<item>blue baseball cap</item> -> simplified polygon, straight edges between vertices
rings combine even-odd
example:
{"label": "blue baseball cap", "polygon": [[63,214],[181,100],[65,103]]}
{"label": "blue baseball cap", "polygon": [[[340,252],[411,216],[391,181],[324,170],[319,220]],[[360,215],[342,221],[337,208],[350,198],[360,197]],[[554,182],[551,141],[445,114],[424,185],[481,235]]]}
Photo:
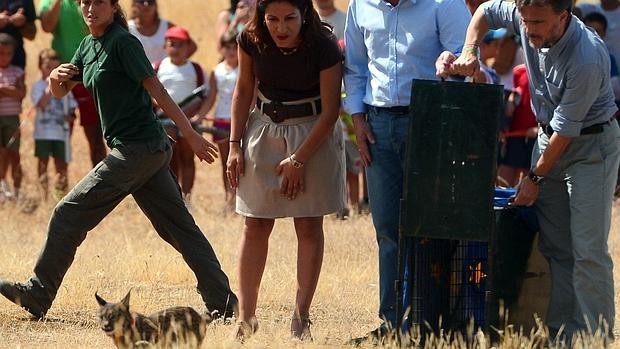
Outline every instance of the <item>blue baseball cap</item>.
{"label": "blue baseball cap", "polygon": [[485,35],[483,39],[483,43],[487,44],[492,41],[504,38],[506,36],[507,32],[506,28],[499,28],[501,29],[492,30],[488,31]]}

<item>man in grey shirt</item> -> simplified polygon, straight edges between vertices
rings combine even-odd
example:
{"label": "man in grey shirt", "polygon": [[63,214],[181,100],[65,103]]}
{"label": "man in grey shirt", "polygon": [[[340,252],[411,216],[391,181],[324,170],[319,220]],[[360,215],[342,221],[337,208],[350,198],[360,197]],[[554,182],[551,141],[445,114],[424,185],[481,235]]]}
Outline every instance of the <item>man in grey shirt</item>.
{"label": "man in grey shirt", "polygon": [[528,176],[521,181],[514,205],[536,205],[541,230],[540,249],[549,262],[552,279],[552,290],[546,322],[554,334],[565,324],[565,333],[570,337],[576,331],[585,330],[589,324],[595,330],[599,324],[599,315],[609,324],[609,336],[612,336],[614,316],[614,295],[611,259],[607,243],[611,220],[612,199],[616,173],[620,159],[620,131],[614,116],[616,109],[610,79],[610,66],[609,55],[601,39],[570,13],[571,0],[517,0],[513,2],[497,0],[482,5],[475,13],[468,28],[463,53],[458,59],[449,52],[442,53],[444,64],[437,64],[438,75],[456,74],[471,75],[479,69],[477,56],[478,46],[484,35],[491,28],[505,27],[510,31],[520,34],[529,45],[524,45],[533,109],[541,126],[532,158],[532,166]]}

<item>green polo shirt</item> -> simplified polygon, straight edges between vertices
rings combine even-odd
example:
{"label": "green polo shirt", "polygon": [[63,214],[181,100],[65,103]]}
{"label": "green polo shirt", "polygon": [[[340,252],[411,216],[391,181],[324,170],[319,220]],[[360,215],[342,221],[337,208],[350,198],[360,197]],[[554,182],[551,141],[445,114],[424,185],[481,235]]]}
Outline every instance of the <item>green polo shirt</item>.
{"label": "green polo shirt", "polygon": [[[73,56],[81,41],[88,33],[88,29],[84,21],[76,0],[61,0],[60,11],[60,15],[56,26],[53,32],[52,48],[58,52],[63,62],[69,62]],[[54,0],[41,0],[39,4],[39,12],[41,16],[52,7]]]}
{"label": "green polo shirt", "polygon": [[101,121],[104,136],[109,147],[113,147],[119,144],[138,143],[156,140],[165,140],[165,133],[159,121],[154,113],[150,96],[141,83],[144,79],[156,75],[144,52],[142,45],[136,38],[117,24],[113,22],[108,28],[103,36],[95,38],[91,35],[86,36],[81,43],[71,62],[79,68],[82,73],[74,78],[82,82],[94,97]]}

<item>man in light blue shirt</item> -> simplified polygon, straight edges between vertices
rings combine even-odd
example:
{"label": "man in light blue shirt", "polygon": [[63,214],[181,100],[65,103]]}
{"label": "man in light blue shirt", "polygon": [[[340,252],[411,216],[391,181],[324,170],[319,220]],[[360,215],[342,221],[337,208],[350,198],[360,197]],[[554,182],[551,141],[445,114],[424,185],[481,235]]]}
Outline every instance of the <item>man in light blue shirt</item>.
{"label": "man in light blue shirt", "polygon": [[497,0],[481,6],[474,15],[468,30],[462,55],[457,59],[453,55],[443,61],[457,60],[440,71],[441,75],[453,74],[472,75],[479,67],[476,56],[478,44],[489,28],[505,27],[510,31],[520,34],[529,44],[524,46],[534,112],[541,127],[532,158],[532,167],[528,176],[521,181],[514,205],[536,205],[540,226],[540,250],[549,262],[552,280],[552,289],[546,321],[552,332],[557,332],[563,324],[569,338],[575,331],[598,328],[600,315],[609,325],[609,335],[612,336],[614,313],[614,298],[612,260],[609,254],[607,242],[611,221],[612,198],[620,156],[620,130],[613,114],[617,111],[610,81],[610,64],[609,55],[602,40],[569,12],[572,0],[518,0],[511,2]]}
{"label": "man in light blue shirt", "polygon": [[382,340],[387,329],[400,323],[396,317],[396,291],[394,286],[397,275],[399,201],[401,196],[408,126],[408,107],[410,103],[412,79],[436,79],[435,61],[442,51],[460,51],[467,24],[471,16],[463,0],[350,0],[345,30],[346,45],[344,79],[347,96],[344,102],[345,110],[352,115],[360,154],[367,173],[370,204],[379,247],[380,302],[379,315],[384,321],[383,325],[368,336]]}

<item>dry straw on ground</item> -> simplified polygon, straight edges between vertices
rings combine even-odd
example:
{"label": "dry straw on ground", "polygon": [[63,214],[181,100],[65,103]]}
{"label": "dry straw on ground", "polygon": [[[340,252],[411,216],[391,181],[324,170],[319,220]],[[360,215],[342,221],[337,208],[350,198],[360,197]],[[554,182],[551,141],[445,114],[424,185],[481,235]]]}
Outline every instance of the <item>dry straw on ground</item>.
{"label": "dry straw on ground", "polygon": [[[202,311],[203,307],[195,290],[195,279],[179,255],[159,238],[133,200],[127,199],[90,234],[78,253],[46,321],[41,322],[31,321],[25,312],[0,299],[0,348],[112,348],[112,341],[97,328],[95,316],[98,307],[93,294],[97,290],[108,299],[119,299],[133,286],[132,306],[144,314],[175,305],[190,305]],[[302,347],[306,348],[341,347],[351,338],[364,334],[378,325],[377,249],[370,217],[364,216],[343,222],[327,218],[325,224],[325,256],[322,274],[312,309],[314,343],[299,343],[289,339],[289,324],[294,302],[296,241],[291,220],[278,221],[272,235],[267,267],[263,279],[257,314],[261,325],[260,331],[246,343],[245,347],[260,348]],[[238,216],[224,214],[223,193],[218,165],[199,164],[193,204],[193,211],[197,222],[214,246],[234,288],[239,284],[235,272],[237,247],[243,221]],[[29,275],[45,237],[46,225],[54,203],[43,203],[31,214],[24,214],[13,204],[0,205],[0,278],[23,280]],[[189,28],[200,48],[195,58],[206,67],[212,67],[217,59],[213,37],[214,18],[218,10],[225,7],[225,0],[160,0],[161,13],[166,17]],[[32,120],[25,117],[22,151],[25,174],[25,193],[34,198],[41,196],[35,184],[36,163],[33,155]],[[74,160],[70,166],[70,179],[72,184],[90,168],[82,130],[77,126],[74,136]],[[210,326],[204,348],[239,348],[239,344],[231,340],[232,325]],[[49,45],[49,35],[40,34],[36,41],[26,44],[29,55],[28,81],[32,82],[37,76],[35,56],[39,50]],[[505,348],[534,347],[530,341],[544,337],[544,333],[521,337],[517,330],[506,334]],[[489,343],[465,336],[460,342],[438,337],[434,343],[437,348],[453,348],[471,346],[486,347]],[[620,211],[616,205],[610,246],[613,256],[620,256],[620,245],[616,236],[620,226]],[[344,9],[345,1],[339,0],[338,5]],[[581,347],[599,346],[587,344]]]}

